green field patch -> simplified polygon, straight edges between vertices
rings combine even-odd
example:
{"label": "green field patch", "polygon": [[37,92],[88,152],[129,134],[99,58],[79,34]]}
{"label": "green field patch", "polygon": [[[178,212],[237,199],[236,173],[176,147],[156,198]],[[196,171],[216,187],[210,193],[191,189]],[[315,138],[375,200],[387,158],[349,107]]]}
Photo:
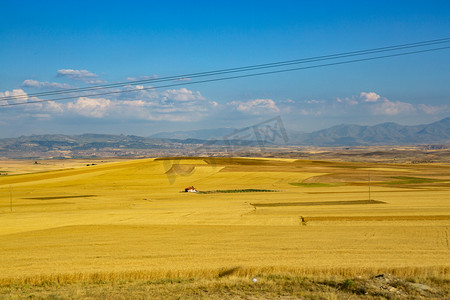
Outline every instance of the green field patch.
{"label": "green field patch", "polygon": [[430,183],[443,182],[444,180],[435,179],[427,178],[414,177],[402,176],[395,176],[390,178],[396,179],[398,179],[394,181],[382,182],[381,184],[397,185],[398,184],[415,184]]}
{"label": "green field patch", "polygon": [[233,189],[229,190],[218,190],[204,191],[200,191],[196,193],[203,194],[222,193],[240,193],[259,192],[278,192],[277,190],[259,189]]}
{"label": "green field patch", "polygon": [[341,184],[320,183],[289,183],[290,185],[302,187],[333,187],[341,185]]}
{"label": "green field patch", "polygon": [[39,197],[35,197],[23,198],[21,199],[36,200],[51,200],[64,199],[81,198],[85,198],[96,197],[96,195],[71,195],[69,196],[55,196]]}
{"label": "green field patch", "polygon": [[353,200],[351,201],[326,201],[304,202],[289,202],[281,203],[283,202],[273,203],[250,203],[252,206],[257,207],[273,207],[296,206],[306,206],[329,205],[349,205],[372,204],[385,204],[386,202],[375,200]]}

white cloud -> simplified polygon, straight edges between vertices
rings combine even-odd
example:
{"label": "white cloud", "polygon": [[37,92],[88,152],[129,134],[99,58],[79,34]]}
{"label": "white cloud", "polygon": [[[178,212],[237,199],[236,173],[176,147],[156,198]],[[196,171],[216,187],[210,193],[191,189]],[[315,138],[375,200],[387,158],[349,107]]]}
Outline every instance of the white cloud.
{"label": "white cloud", "polygon": [[431,115],[441,114],[445,114],[450,112],[450,106],[446,105],[434,106],[433,105],[419,104],[418,107],[418,109],[426,114]]}
{"label": "white cloud", "polygon": [[[357,100],[357,97],[351,96],[353,97],[337,98],[336,100],[338,105],[342,106],[341,110],[345,108],[347,113],[361,114],[365,111],[373,115],[385,115],[392,116],[405,114],[409,114],[413,113],[417,111],[417,106],[410,103],[398,101],[392,101],[374,92],[361,92],[359,96],[360,101]],[[353,106],[355,109],[349,110],[351,108],[347,105]],[[334,110],[339,110],[339,106],[336,106]],[[346,113],[343,110],[342,113]]]}
{"label": "white cloud", "polygon": [[356,105],[360,103],[355,99],[353,98],[355,97],[346,97],[344,98],[338,98],[335,100],[339,103],[351,105],[353,105],[351,106]]}
{"label": "white cloud", "polygon": [[51,115],[49,114],[33,114],[32,117],[42,119],[50,119],[51,117]]}
{"label": "white cloud", "polygon": [[42,82],[36,80],[28,79],[22,83],[22,87],[44,88],[50,88],[61,89],[72,88],[72,86],[68,84],[65,83],[49,82],[48,81]]}
{"label": "white cloud", "polygon": [[412,104],[398,101],[393,102],[389,100],[385,98],[383,102],[376,103],[372,108],[372,113],[376,115],[393,115],[406,114],[411,113],[416,111],[416,109]]}
{"label": "white cloud", "polygon": [[177,104],[169,103],[171,104],[143,101],[140,100],[136,101],[126,101],[114,102],[114,108],[115,117],[148,120],[184,121],[193,121],[198,120],[207,114],[212,109],[215,107],[215,102],[207,102],[200,106],[196,105],[195,103],[183,102]]}
{"label": "white cloud", "polygon": [[137,81],[148,80],[157,79],[158,77],[158,75],[153,75],[151,76],[147,76],[131,77],[127,77],[126,80],[129,81]]}
{"label": "white cloud", "polygon": [[45,102],[45,107],[42,109],[50,113],[63,113],[65,110],[65,104],[53,101],[47,101],[49,102]]}
{"label": "white cloud", "polygon": [[188,77],[184,77],[182,78],[178,78],[173,81],[191,81],[192,79]]}
{"label": "white cloud", "polygon": [[391,116],[405,114],[410,114],[416,112],[416,108],[413,104],[405,102],[397,101],[391,101],[386,98],[381,96],[374,92],[360,92],[360,99],[362,99],[362,103],[366,103],[369,107],[370,112],[375,115],[389,115]]}
{"label": "white cloud", "polygon": [[307,104],[318,104],[326,102],[322,100],[318,100],[312,99],[314,100],[308,100],[304,102]]}
{"label": "white cloud", "polygon": [[6,104],[22,103],[27,102],[29,98],[26,92],[21,89],[14,89],[11,91],[0,92],[0,98],[3,98],[8,97],[6,101],[1,101],[0,104],[8,103]]}
{"label": "white cloud", "polygon": [[167,90],[161,93],[161,96],[162,94],[164,100],[183,101],[204,100],[206,99],[201,95],[200,91],[194,92],[189,90],[185,88],[182,88],[177,90],[175,89]]}
{"label": "white cloud", "polygon": [[97,98],[79,97],[75,102],[67,103],[67,109],[75,112],[79,114],[84,116],[97,118],[101,118],[107,115],[109,109],[112,105],[112,101],[107,99],[101,98]]}
{"label": "white cloud", "polygon": [[208,114],[213,109],[218,107],[218,103],[214,101],[208,101],[197,91],[192,91],[185,88],[179,89],[172,89],[161,92],[154,90],[141,90],[130,95],[125,99],[113,103],[120,106],[121,115],[125,115],[128,117],[134,117],[149,120],[189,121],[198,120]]}
{"label": "white cloud", "polygon": [[377,102],[381,97],[381,96],[373,92],[361,92],[360,94],[360,98],[364,101],[362,102]]}
{"label": "white cloud", "polygon": [[300,114],[306,116],[320,116],[324,113],[322,109],[316,110],[318,109],[301,109],[297,112]]}
{"label": "white cloud", "polygon": [[245,102],[237,101],[233,101],[228,104],[234,106],[235,106],[236,110],[240,111],[241,112],[255,115],[273,113],[279,112],[280,110],[272,99],[257,99],[253,100],[250,100]]}
{"label": "white cloud", "polygon": [[106,82],[98,78],[98,75],[87,70],[62,69],[61,69],[57,71],[57,76],[59,77],[63,77],[68,78],[74,80],[81,81],[90,84],[104,83]]}
{"label": "white cloud", "polygon": [[36,113],[40,113],[57,114],[61,116],[75,114],[91,118],[106,118],[110,119],[155,120],[178,121],[193,121],[198,120],[205,116],[212,110],[220,105],[215,101],[208,101],[198,92],[185,89],[178,90],[167,90],[162,92],[158,92],[154,90],[141,90],[132,93],[128,93],[126,98],[118,98],[113,95],[111,99],[99,98],[80,97],[76,100],[72,102],[66,103],[51,101],[44,103],[39,103],[40,107],[34,107]]}

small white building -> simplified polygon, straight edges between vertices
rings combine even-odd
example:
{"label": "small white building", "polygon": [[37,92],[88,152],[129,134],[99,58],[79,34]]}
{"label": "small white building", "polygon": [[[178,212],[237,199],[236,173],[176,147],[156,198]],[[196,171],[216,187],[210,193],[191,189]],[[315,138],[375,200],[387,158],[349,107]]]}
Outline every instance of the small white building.
{"label": "small white building", "polygon": [[188,192],[195,193],[198,191],[192,186],[185,188],[185,192]]}

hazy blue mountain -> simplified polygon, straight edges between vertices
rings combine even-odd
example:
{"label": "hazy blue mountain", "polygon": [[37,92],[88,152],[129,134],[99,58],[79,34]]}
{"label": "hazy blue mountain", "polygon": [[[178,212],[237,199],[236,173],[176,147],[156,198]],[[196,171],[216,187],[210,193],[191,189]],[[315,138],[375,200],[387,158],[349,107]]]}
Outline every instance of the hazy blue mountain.
{"label": "hazy blue mountain", "polygon": [[[372,126],[366,126],[351,124],[343,124],[320,130],[309,133],[301,133],[289,132],[289,145],[296,145],[327,146],[347,146],[370,145],[397,145],[420,144],[450,144],[450,118],[446,118],[430,124],[410,126],[406,126],[391,122],[379,124]],[[231,133],[235,130],[231,128],[218,128],[216,129],[210,129],[186,131],[164,132],[153,135],[150,137],[177,140],[183,140],[182,143],[200,143],[204,140],[211,138],[219,139],[223,136]],[[281,140],[274,143],[281,144],[285,142]]]}
{"label": "hazy blue mountain", "polygon": [[[153,153],[164,155],[179,153],[184,149],[193,149],[209,143],[209,138],[214,138],[216,146],[223,146],[232,144],[239,145],[259,146],[254,141],[248,144],[241,140],[228,139],[224,141],[222,137],[235,131],[231,128],[212,129],[171,132],[155,134],[151,137],[142,137],[130,135],[93,134],[71,135],[34,135],[0,139],[0,157],[51,157],[68,156],[72,157],[81,156],[127,155]],[[446,118],[430,124],[410,126],[404,126],[394,123],[384,123],[372,126],[350,125],[344,124],[309,133],[289,133],[289,145],[326,146],[341,146],[345,147],[354,146],[385,145],[423,145],[450,144],[450,118]],[[272,144],[284,145],[284,140],[278,139]],[[137,151],[127,151],[133,149]],[[268,145],[272,143],[268,141]]]}
{"label": "hazy blue mountain", "polygon": [[450,118],[446,118],[430,124],[410,126],[405,126],[394,123],[384,123],[372,126],[350,125],[344,124],[313,132],[293,135],[290,141],[291,144],[323,146],[346,146],[369,145],[397,145],[420,144],[446,144],[450,143]]}

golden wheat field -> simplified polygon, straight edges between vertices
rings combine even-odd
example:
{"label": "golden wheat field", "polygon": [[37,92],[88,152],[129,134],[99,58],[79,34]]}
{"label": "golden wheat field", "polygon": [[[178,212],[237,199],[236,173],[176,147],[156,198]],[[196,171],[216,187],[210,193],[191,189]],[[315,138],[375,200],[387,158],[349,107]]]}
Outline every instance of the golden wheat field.
{"label": "golden wheat field", "polygon": [[[0,177],[0,283],[70,282],[125,279],[151,279],[181,277],[212,278],[229,275],[248,276],[277,273],[315,275],[335,275],[356,276],[360,274],[387,272],[408,276],[436,276],[448,278],[450,271],[450,165],[432,165],[380,164],[282,159],[231,158],[161,158],[124,161],[103,161],[92,164],[88,161],[42,161],[38,164],[28,160],[13,164],[1,161],[0,171],[8,171],[9,175]],[[190,185],[198,189],[198,193],[185,193],[184,189]]]}

